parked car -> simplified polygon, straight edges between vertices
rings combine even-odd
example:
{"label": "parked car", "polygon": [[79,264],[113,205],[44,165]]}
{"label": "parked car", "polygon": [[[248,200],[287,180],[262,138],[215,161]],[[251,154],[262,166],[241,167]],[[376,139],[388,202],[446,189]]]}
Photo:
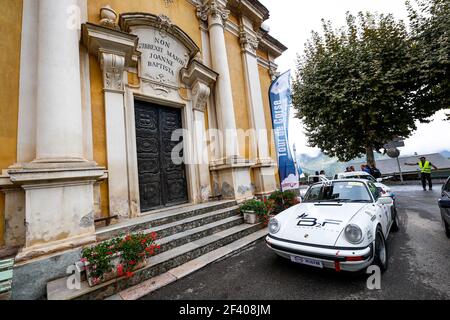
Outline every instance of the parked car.
{"label": "parked car", "polygon": [[386,196],[391,197],[394,201],[395,204],[395,195],[392,191],[391,188],[382,183],[383,181],[387,179],[388,178],[382,178],[376,179],[370,174],[366,172],[362,171],[358,171],[356,172],[349,172],[339,173],[335,175],[335,179],[364,179],[372,182],[379,188],[382,195],[382,196]]}
{"label": "parked car", "polygon": [[308,176],[307,184],[310,185],[320,182],[329,181],[329,179],[324,175],[312,175]]}
{"label": "parked car", "polygon": [[441,198],[439,201],[439,205],[445,230],[447,237],[450,238],[450,176],[447,181],[442,188],[442,193]]}
{"label": "parked car", "polygon": [[302,203],[283,212],[270,220],[269,225],[269,234],[266,239],[267,246],[278,255],[294,262],[320,268],[332,268],[338,271],[360,271],[373,264],[378,265],[382,271],[386,270],[388,265],[388,251],[386,245],[386,240],[391,230],[396,231],[399,227],[399,220],[396,212],[393,208],[393,200],[389,197],[382,197],[378,189],[371,180],[335,180],[316,184],[310,187]]}

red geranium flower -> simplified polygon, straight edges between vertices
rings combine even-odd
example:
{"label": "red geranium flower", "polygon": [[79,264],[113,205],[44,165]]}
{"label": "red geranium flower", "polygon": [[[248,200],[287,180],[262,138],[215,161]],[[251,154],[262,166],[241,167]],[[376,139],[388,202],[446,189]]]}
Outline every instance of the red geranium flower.
{"label": "red geranium flower", "polygon": [[123,271],[123,265],[119,264],[117,267],[118,276],[120,277],[123,276],[124,272]]}
{"label": "red geranium flower", "polygon": [[127,272],[126,274],[126,278],[132,278],[134,275],[134,273],[132,272]]}

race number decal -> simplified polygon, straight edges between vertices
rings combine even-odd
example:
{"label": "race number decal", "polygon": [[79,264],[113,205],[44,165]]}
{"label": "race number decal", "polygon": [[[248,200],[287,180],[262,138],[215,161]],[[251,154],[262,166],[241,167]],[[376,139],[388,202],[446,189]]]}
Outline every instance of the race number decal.
{"label": "race number decal", "polygon": [[328,225],[339,225],[343,222],[339,220],[327,219],[323,222],[318,222],[318,218],[309,217],[309,215],[305,213],[305,214],[300,215],[297,219],[300,221],[297,223],[297,226],[302,227],[315,227],[319,228],[324,227]]}

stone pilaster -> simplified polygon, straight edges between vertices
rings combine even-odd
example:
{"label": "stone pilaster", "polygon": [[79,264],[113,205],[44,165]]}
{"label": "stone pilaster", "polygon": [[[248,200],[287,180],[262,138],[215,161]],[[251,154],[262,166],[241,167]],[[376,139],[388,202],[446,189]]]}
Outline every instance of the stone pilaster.
{"label": "stone pilaster", "polygon": [[256,194],[261,195],[266,195],[276,190],[276,183],[274,165],[274,161],[270,158],[270,154],[268,140],[268,133],[265,120],[265,113],[262,96],[257,57],[256,53],[258,46],[258,35],[253,29],[252,22],[242,16],[240,28],[240,41],[242,49],[242,57],[244,64],[247,97],[251,126],[255,133],[252,146],[253,150],[253,154],[257,155],[254,168],[255,190]]}

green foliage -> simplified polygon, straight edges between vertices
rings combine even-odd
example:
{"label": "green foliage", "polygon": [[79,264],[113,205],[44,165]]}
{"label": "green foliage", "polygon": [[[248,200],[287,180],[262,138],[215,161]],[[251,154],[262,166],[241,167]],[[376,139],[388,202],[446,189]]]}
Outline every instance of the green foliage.
{"label": "green foliage", "polygon": [[257,200],[249,200],[245,202],[240,206],[240,208],[241,212],[246,211],[251,211],[260,216],[262,216],[267,215],[268,211],[265,203],[261,201]]}
{"label": "green foliage", "polygon": [[413,46],[403,22],[395,20],[392,15],[376,15],[369,13],[361,13],[356,17],[347,12],[347,27],[335,30],[329,22],[323,22],[323,36],[314,31],[303,56],[299,57],[294,88],[293,102],[297,112],[297,117],[303,121],[310,146],[321,148],[327,154],[345,163],[366,153],[369,162],[373,161],[373,151],[381,149],[385,143],[397,136],[409,137],[416,128],[416,120],[426,121],[434,112],[414,112],[413,94],[417,86],[417,79]]}
{"label": "green foliage", "polygon": [[267,202],[267,206],[269,210],[269,214],[272,215],[276,215],[299,203],[297,196],[294,192],[290,191],[280,192],[282,191],[277,191],[273,193],[272,193]]}
{"label": "green foliage", "polygon": [[407,2],[408,11],[411,24],[411,36],[414,46],[414,54],[416,70],[416,79],[418,86],[414,96],[414,100],[415,112],[433,113],[442,109],[446,109],[450,108],[450,1],[446,0],[416,0],[412,2]]}

